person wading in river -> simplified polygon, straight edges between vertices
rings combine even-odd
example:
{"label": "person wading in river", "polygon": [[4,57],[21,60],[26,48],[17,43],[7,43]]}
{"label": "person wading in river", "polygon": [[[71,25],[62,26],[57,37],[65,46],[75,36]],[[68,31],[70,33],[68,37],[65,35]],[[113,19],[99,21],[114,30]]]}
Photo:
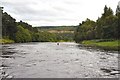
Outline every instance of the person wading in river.
{"label": "person wading in river", "polygon": [[59,43],[56,44],[59,45]]}

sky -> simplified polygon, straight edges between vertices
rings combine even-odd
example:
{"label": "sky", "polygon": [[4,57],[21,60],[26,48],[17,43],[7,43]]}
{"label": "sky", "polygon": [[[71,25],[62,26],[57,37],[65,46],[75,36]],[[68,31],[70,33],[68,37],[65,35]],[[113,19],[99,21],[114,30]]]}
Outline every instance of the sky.
{"label": "sky", "polygon": [[9,14],[14,18],[17,20],[15,21],[19,21],[21,20],[30,24],[33,26],[62,26],[67,25],[65,26],[73,25],[77,25],[88,18],[95,21],[96,20],[100,17],[103,12],[104,6],[107,5],[107,6],[112,8],[115,13],[116,9],[116,8],[118,4],[119,0],[0,0],[0,3],[3,8],[4,6],[4,9],[3,10]]}

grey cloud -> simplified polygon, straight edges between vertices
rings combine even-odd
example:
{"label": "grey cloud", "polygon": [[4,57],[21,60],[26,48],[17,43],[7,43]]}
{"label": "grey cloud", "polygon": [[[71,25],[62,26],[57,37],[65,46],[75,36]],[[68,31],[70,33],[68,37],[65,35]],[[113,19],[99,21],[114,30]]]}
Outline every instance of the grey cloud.
{"label": "grey cloud", "polygon": [[52,5],[54,1],[57,1],[55,0],[26,0],[22,1],[23,0],[19,1],[13,0],[13,2],[11,1],[3,0],[5,1],[1,1],[3,6],[6,7],[4,8],[10,12],[10,13],[15,14],[20,16],[21,20],[30,21],[44,21],[55,22],[57,20],[63,21],[68,20],[72,20],[74,19],[70,19],[66,17],[64,17],[64,14],[67,14],[69,10],[65,8],[60,5],[58,6],[56,5],[52,6],[54,5],[50,6],[49,4],[49,7],[51,7],[51,9],[41,9],[41,7],[37,7],[37,9],[32,8],[31,9],[32,5],[37,5],[39,1],[40,2],[44,4],[45,3],[51,3],[51,1],[52,1]]}
{"label": "grey cloud", "polygon": [[[100,9],[101,6],[103,9],[102,3],[104,6],[105,0],[101,0],[99,1],[100,3],[98,4],[98,1],[94,0],[90,1],[89,0],[0,0],[1,5],[4,7],[4,11],[8,12],[8,14],[9,14],[13,17],[17,19],[17,21],[20,20],[31,22],[30,24],[35,24],[33,23],[37,24],[37,23],[37,22],[41,21],[42,22],[43,20],[43,26],[45,21],[46,22],[47,22],[51,24],[61,24],[56,22],[64,22],[62,23],[67,24],[66,21],[72,23],[70,22],[75,22],[77,19],[77,21],[82,20],[87,17],[89,18],[89,15],[93,15],[94,18],[98,17],[99,14],[96,13],[100,13],[100,10],[99,10],[96,12],[93,11],[93,9],[94,7]],[[94,1],[94,4],[97,4],[95,5],[94,6],[92,1]],[[88,2],[86,3],[85,1],[86,1]],[[89,13],[89,14],[87,13],[88,11]],[[81,18],[79,19],[77,18]],[[40,24],[39,22],[38,25],[39,24]],[[119,3],[120,5],[120,2]]]}
{"label": "grey cloud", "polygon": [[120,8],[120,2],[119,0],[118,5]]}
{"label": "grey cloud", "polygon": [[64,13],[72,12],[71,11],[62,7],[54,6],[56,7],[52,7],[56,10]]}

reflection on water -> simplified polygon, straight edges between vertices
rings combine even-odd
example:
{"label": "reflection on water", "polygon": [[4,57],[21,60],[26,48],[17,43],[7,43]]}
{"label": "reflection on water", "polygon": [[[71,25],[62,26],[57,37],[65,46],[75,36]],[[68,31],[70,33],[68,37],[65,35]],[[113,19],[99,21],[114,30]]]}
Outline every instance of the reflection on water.
{"label": "reflection on water", "polygon": [[57,43],[47,42],[43,43],[29,43],[15,44],[11,44],[3,45],[3,49],[2,53],[4,53],[0,56],[2,64],[0,66],[2,76],[4,77],[25,78],[109,78],[107,77],[111,78],[118,77],[119,72],[118,67],[118,53],[108,52],[107,52],[96,50],[90,49],[92,48],[87,49],[81,46],[78,47],[78,44],[77,44],[73,42],[62,42],[57,45]]}

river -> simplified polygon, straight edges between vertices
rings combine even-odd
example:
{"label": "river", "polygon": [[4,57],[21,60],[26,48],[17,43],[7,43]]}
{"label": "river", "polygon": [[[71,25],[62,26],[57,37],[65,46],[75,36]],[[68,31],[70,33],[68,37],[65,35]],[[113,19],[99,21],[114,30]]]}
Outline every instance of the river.
{"label": "river", "polygon": [[90,49],[92,48],[87,49],[83,47],[80,47],[79,44],[72,42],[60,42],[59,46],[58,44],[54,42],[34,42],[32,43],[22,43],[8,44],[2,45],[2,53],[3,53],[0,57],[0,61],[2,62],[1,67],[1,74],[9,78],[9,77],[20,78],[117,78],[119,73],[118,66],[118,53],[116,52],[109,52],[97,50]]}

